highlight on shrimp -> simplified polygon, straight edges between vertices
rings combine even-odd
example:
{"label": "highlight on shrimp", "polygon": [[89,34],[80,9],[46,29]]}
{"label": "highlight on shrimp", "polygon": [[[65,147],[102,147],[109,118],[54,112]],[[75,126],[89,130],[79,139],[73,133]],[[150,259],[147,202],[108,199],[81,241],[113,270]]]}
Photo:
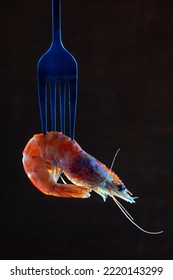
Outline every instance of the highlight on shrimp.
{"label": "highlight on shrimp", "polygon": [[[117,199],[117,197],[122,199],[130,203],[134,203],[137,197],[133,197],[131,192],[126,187],[118,176],[112,170],[112,165],[110,169],[92,156],[87,153],[78,145],[76,141],[64,135],[60,132],[48,132],[45,134],[36,134],[30,139],[23,151],[23,162],[24,170],[35,187],[45,194],[58,197],[71,198],[86,198],[90,197],[90,193],[93,191],[100,195],[106,202],[107,197],[111,197],[126,217],[137,227],[145,233],[154,234],[162,233],[164,231],[155,232],[147,231],[145,230],[135,223],[133,218],[121,204]],[[71,183],[67,183],[62,176],[64,174]],[[62,183],[58,182],[61,177]],[[116,154],[114,158],[115,161]]]}

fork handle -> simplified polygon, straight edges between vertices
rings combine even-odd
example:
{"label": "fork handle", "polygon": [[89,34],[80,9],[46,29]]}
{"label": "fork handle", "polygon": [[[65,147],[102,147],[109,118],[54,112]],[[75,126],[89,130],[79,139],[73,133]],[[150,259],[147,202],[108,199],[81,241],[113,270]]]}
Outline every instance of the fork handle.
{"label": "fork handle", "polygon": [[60,44],[62,43],[61,38],[61,0],[52,0],[52,44],[56,43],[57,45],[58,43]]}

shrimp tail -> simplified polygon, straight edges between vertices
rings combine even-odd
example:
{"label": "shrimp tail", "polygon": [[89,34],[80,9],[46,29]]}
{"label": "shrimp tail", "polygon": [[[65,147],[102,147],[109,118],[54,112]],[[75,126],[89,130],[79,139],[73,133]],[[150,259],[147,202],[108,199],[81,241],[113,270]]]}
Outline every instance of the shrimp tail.
{"label": "shrimp tail", "polygon": [[[90,188],[86,186],[80,186],[82,185],[77,186],[72,184],[64,184],[58,183],[58,179],[59,179],[62,173],[61,169],[53,158],[49,158],[45,161],[47,149],[43,146],[44,144],[47,138],[46,136],[44,137],[41,135],[36,135],[29,141],[25,148],[23,152],[23,160],[22,158],[24,169],[29,178],[35,187],[45,194],[54,196],[58,197],[75,198],[86,198],[90,197]],[[42,145],[40,145],[40,140],[42,140]],[[54,145],[53,148],[49,146],[50,149],[54,149]],[[60,136],[61,138],[61,134],[57,134]]]}

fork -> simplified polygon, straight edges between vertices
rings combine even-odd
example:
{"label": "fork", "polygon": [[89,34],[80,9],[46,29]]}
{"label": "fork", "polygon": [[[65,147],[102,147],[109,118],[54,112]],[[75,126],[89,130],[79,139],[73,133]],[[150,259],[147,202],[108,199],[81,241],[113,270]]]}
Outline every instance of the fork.
{"label": "fork", "polygon": [[75,131],[76,114],[77,104],[78,73],[78,68],[77,63],[74,57],[64,48],[61,37],[61,0],[52,0],[52,42],[50,47],[42,56],[39,60],[37,66],[37,73],[38,93],[40,112],[41,122],[43,135],[47,133],[47,119],[48,115],[47,111],[47,107],[48,99],[47,101],[48,90],[49,88],[50,96],[50,103],[51,125],[52,131],[56,131],[56,102],[57,88],[59,92],[60,116],[60,127],[63,134],[65,134],[66,130],[66,91],[69,95],[68,102],[69,100],[69,119],[70,123],[69,127],[71,139],[74,139]]}

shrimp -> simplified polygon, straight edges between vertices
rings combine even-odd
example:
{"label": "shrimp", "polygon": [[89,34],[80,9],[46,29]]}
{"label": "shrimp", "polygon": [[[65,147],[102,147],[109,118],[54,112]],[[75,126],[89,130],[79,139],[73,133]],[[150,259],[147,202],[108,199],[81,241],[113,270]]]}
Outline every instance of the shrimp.
{"label": "shrimp", "polygon": [[[142,231],[152,234],[157,234],[163,232],[153,232],[147,231],[138,226],[133,220],[133,218],[119,202],[116,197],[120,198],[130,203],[134,203],[137,197],[133,197],[131,192],[126,187],[118,176],[110,169],[92,156],[87,153],[78,145],[76,141],[71,139],[60,132],[48,132],[45,134],[36,134],[30,139],[23,151],[23,163],[24,169],[30,180],[36,188],[46,195],[50,195],[58,197],[71,198],[86,198],[90,197],[90,193],[93,191],[100,195],[106,202],[107,196],[111,197],[120,209],[129,220]],[[62,176],[64,174],[71,183],[66,183]],[[59,178],[62,178],[62,183],[58,182]]]}

